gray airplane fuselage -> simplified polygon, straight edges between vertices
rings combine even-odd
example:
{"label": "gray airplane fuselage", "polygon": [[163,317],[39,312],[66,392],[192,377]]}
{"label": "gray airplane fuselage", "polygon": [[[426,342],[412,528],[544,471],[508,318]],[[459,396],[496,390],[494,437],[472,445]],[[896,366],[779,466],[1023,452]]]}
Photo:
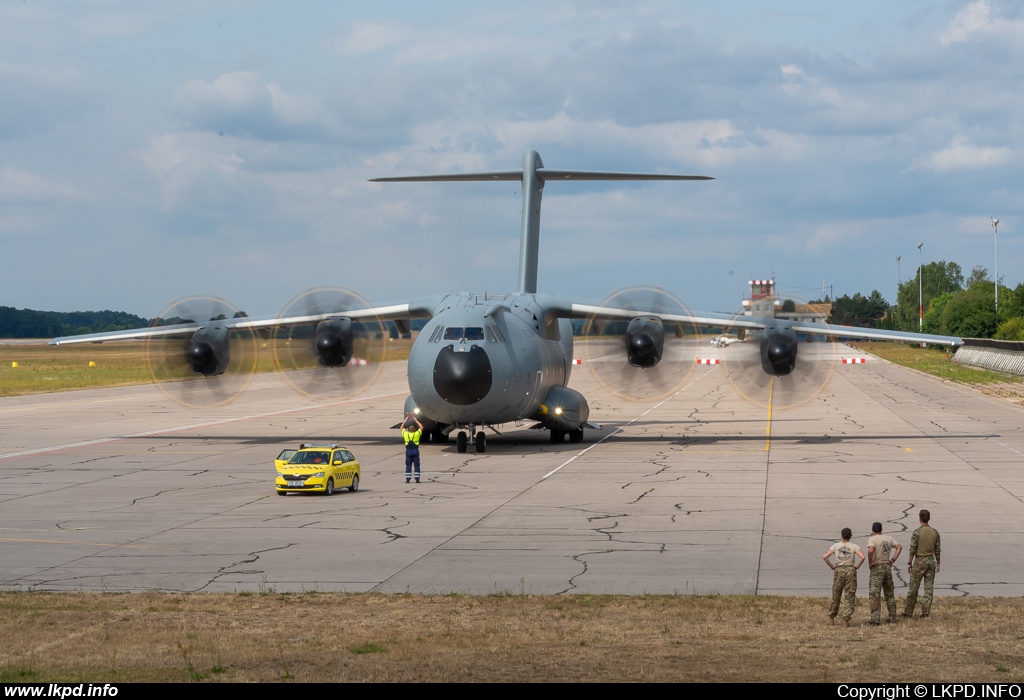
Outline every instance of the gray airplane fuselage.
{"label": "gray airplane fuselage", "polygon": [[552,388],[565,386],[570,376],[573,342],[571,323],[568,319],[551,319],[545,323],[545,310],[533,293],[506,294],[470,294],[445,295],[433,309],[431,317],[419,333],[411,349],[408,364],[408,377],[412,400],[423,416],[433,422],[450,425],[497,424],[529,418],[537,414]]}

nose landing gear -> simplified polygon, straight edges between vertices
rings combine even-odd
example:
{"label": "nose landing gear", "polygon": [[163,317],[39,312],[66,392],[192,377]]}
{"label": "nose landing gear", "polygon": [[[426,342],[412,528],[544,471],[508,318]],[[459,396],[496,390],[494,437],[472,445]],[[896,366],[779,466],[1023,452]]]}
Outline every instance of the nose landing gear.
{"label": "nose landing gear", "polygon": [[464,425],[458,427],[466,429],[458,431],[456,438],[456,444],[457,452],[465,454],[470,446],[475,446],[476,453],[486,453],[486,433],[482,429],[475,431],[476,425]]}

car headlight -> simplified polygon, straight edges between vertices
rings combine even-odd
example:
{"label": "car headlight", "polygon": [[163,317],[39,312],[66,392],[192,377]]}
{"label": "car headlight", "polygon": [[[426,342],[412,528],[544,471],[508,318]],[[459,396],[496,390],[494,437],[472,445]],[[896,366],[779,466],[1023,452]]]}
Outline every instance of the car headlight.
{"label": "car headlight", "polygon": [[278,471],[279,472],[276,472],[278,477],[282,477],[286,476],[282,472]]}
{"label": "car headlight", "polygon": [[316,478],[322,478],[325,476],[325,472],[319,472],[313,475]]}

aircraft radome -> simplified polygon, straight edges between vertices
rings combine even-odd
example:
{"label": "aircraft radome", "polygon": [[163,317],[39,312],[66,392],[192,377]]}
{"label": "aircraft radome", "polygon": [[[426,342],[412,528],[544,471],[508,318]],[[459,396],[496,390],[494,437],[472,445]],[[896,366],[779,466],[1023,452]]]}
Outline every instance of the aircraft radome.
{"label": "aircraft radome", "polygon": [[224,373],[232,359],[229,337],[255,333],[279,333],[284,329],[311,327],[306,339],[291,339],[309,348],[321,366],[342,373],[352,360],[359,324],[391,322],[407,333],[411,319],[427,319],[411,347],[408,362],[409,394],[403,415],[417,411],[429,440],[446,441],[454,431],[459,453],[472,446],[479,452],[486,451],[485,429],[531,419],[550,432],[552,442],[582,442],[585,429],[595,429],[586,397],[567,386],[574,356],[571,319],[625,324],[625,342],[620,359],[640,373],[661,363],[665,350],[666,327],[714,327],[745,335],[759,344],[761,370],[771,376],[786,376],[796,369],[798,333],[835,337],[849,337],[956,345],[962,342],[959,338],[714,313],[695,313],[653,302],[646,309],[635,303],[596,304],[573,298],[538,293],[537,281],[541,201],[544,184],[554,181],[591,180],[709,180],[713,177],[568,170],[545,168],[537,151],[526,151],[520,170],[463,174],[378,178],[373,182],[520,181],[523,195],[518,290],[507,294],[436,294],[386,306],[341,301],[334,308],[314,308],[270,318],[221,318],[209,321],[196,320],[136,330],[57,338],[49,342],[54,345],[138,338],[183,338],[172,360],[186,371],[213,378]]}

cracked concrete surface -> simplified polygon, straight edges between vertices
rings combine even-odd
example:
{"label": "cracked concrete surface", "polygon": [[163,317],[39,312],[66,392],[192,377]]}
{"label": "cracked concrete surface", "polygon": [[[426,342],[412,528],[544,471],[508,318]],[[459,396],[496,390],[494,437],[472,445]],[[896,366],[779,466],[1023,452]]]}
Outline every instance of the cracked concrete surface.
{"label": "cracked concrete surface", "polygon": [[[668,399],[625,400],[578,367],[571,384],[590,398],[592,419],[606,426],[579,445],[550,445],[546,432],[506,426],[488,440],[488,454],[458,455],[453,443],[423,447],[423,483],[405,485],[403,451],[393,426],[406,393],[404,364],[387,365],[378,383],[352,401],[300,398],[277,376],[256,376],[251,390],[229,406],[188,410],[171,403],[153,386],[0,399],[0,586],[25,590],[307,590],[554,593],[741,593],[828,594],[832,575],[819,559],[842,527],[850,526],[862,547],[875,520],[906,547],[920,507],[928,507],[943,538],[943,567],[935,586],[940,595],[1024,595],[1024,575],[1004,551],[1024,530],[1024,408],[870,358],[865,365],[834,366],[828,385],[811,399],[788,408],[775,403],[769,432],[767,409],[738,397],[723,366],[699,367]],[[272,489],[273,459],[281,448],[309,439],[344,441],[364,467],[360,493],[279,498]],[[794,402],[817,387],[800,379],[778,394]],[[802,345],[800,362],[819,362],[834,349]],[[896,567],[897,588],[906,588],[905,553]]]}

